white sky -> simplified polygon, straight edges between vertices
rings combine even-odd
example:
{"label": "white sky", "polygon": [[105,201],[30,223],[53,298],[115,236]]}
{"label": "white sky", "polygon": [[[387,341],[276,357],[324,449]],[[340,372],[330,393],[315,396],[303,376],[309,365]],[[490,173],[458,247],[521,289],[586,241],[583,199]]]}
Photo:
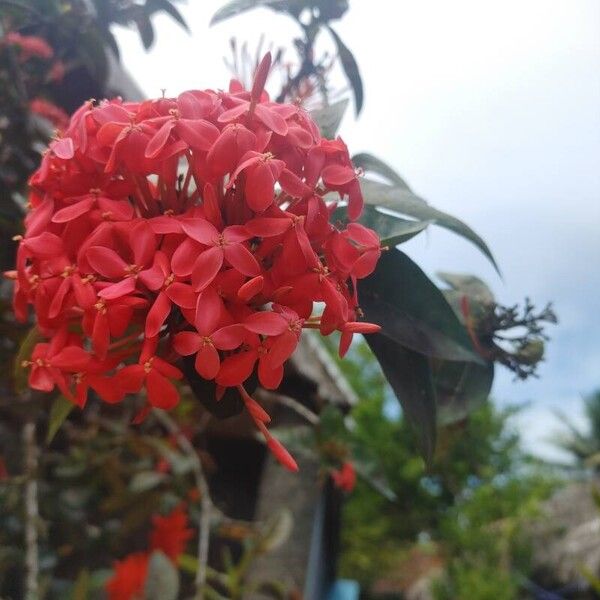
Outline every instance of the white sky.
{"label": "white sky", "polygon": [[[503,303],[515,303],[528,295],[540,305],[553,300],[561,322],[554,329],[540,380],[513,384],[510,374],[499,370],[493,394],[501,402],[533,401],[520,421],[527,444],[547,456],[554,452],[546,441],[559,428],[552,407],[580,416],[581,396],[600,386],[600,164],[600,2],[596,0],[474,0],[432,1],[351,0],[351,9],[335,28],[357,57],[365,85],[365,107],[357,122],[349,110],[340,132],[353,153],[366,150],[390,162],[429,203],[464,219],[488,241],[505,276],[502,282],[472,245],[437,227],[403,247],[430,273],[440,270],[474,273],[487,280]],[[185,89],[224,88],[230,79],[221,57],[229,54],[229,38],[234,35],[254,48],[260,33],[284,45],[296,31],[289,19],[261,8],[208,29],[210,17],[223,1],[191,0],[181,10],[193,30],[190,37],[166,17],[156,17],[157,38],[154,48],[146,54],[134,32],[118,30],[124,63],[148,96],[159,95],[162,87],[172,96]]]}

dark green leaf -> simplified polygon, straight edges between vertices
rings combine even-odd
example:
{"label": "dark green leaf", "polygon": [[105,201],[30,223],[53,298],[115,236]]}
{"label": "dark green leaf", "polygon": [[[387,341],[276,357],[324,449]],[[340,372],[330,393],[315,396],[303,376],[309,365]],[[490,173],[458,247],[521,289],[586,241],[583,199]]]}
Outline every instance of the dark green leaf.
{"label": "dark green leaf", "polygon": [[381,176],[388,180],[393,185],[410,191],[410,189],[407,183],[403,180],[401,176],[388,165],[380,159],[368,153],[360,153],[352,156],[352,161],[356,167],[362,168],[366,173],[371,172]]}
{"label": "dark green leaf", "polygon": [[79,55],[84,66],[91,75],[102,88],[104,86],[108,76],[108,63],[105,45],[106,40],[96,28],[89,27],[84,37],[84,41],[78,49]]}
{"label": "dark green leaf", "polygon": [[491,361],[481,365],[468,362],[464,363],[432,360],[432,369],[438,404],[438,424],[444,426],[465,419],[471,411],[475,410],[488,400],[494,377],[494,365]]}
{"label": "dark green leaf", "polygon": [[416,431],[421,452],[426,462],[430,464],[434,453],[436,440],[436,399],[428,359],[423,355],[405,348],[391,339],[381,334],[372,334],[364,337],[378,360],[385,375],[402,407],[405,415]]}
{"label": "dark green leaf", "polygon": [[498,273],[500,273],[494,258],[487,245],[481,237],[467,225],[458,219],[442,211],[435,209],[424,200],[407,189],[401,188],[364,179],[360,181],[365,203],[390,209],[420,220],[432,220],[438,225],[448,229],[467,239],[477,246],[491,262]]}
{"label": "dark green leaf", "polygon": [[326,25],[333,38],[337,48],[339,57],[344,71],[350,83],[354,93],[356,115],[358,116],[362,108],[363,102],[363,87],[362,80],[357,63],[352,53],[343,42],[337,33],[331,27]]}
{"label": "dark green leaf", "polygon": [[329,139],[335,138],[346,110],[349,102],[348,99],[343,99],[335,103],[309,112],[310,114],[319,127],[322,136]]}
{"label": "dark green leaf", "polygon": [[168,14],[189,33],[190,31],[189,27],[178,9],[168,0],[147,0],[145,6],[146,11],[150,14],[154,12],[162,11]]}
{"label": "dark green leaf", "polygon": [[82,569],[79,574],[74,584],[71,596],[71,600],[86,600],[89,598],[90,588],[90,572],[86,569]]}
{"label": "dark green leaf", "polygon": [[136,24],[144,47],[147,51],[151,47],[154,41],[154,29],[149,16],[141,12],[136,18]]}
{"label": "dark green leaf", "polygon": [[326,21],[339,19],[346,13],[349,8],[349,0],[317,0],[317,5],[320,12],[319,17],[321,21]]}
{"label": "dark green leaf", "polygon": [[[364,206],[363,211],[357,222],[377,232],[380,238],[382,246],[395,246],[405,242],[422,232],[433,222],[431,221],[412,221],[404,219],[382,212],[371,206]],[[334,217],[345,222],[347,219],[346,208],[342,207],[335,210]]]}
{"label": "dark green leaf", "polygon": [[232,0],[219,9],[213,16],[210,22],[211,26],[229,18],[259,7],[266,7],[278,11],[285,11],[293,8],[294,0]]}
{"label": "dark green leaf", "polygon": [[75,406],[70,400],[61,395],[55,399],[50,412],[48,428],[46,439],[46,443],[49,445],[68,416]]}
{"label": "dark green leaf", "polygon": [[173,564],[165,554],[159,551],[154,551],[151,556],[148,568],[148,573],[145,584],[144,591],[144,596],[145,600],[176,600],[179,592],[179,573]]}
{"label": "dark green leaf", "polygon": [[440,291],[425,274],[406,254],[395,248],[391,248],[383,253],[374,273],[367,278],[359,281],[359,298],[367,320],[381,325],[383,334],[400,344],[422,354],[448,360],[481,362],[472,345],[469,335]]}
{"label": "dark green leaf", "polygon": [[118,44],[115,37],[112,32],[108,28],[101,33],[108,46],[114,53],[116,58],[120,61],[120,52]]}

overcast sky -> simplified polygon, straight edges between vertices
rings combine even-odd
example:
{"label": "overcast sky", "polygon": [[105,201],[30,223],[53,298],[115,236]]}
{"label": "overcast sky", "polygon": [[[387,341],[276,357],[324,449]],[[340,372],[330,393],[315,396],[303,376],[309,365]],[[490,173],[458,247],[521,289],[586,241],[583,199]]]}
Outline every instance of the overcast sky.
{"label": "overcast sky", "polygon": [[[432,275],[437,270],[474,273],[488,281],[501,302],[511,304],[529,296],[540,306],[552,299],[561,322],[550,330],[552,337],[539,380],[514,384],[510,373],[498,371],[493,394],[500,403],[533,402],[519,421],[528,445],[546,455],[553,453],[548,440],[561,425],[552,414],[553,407],[578,416],[581,412],[581,396],[600,387],[600,32],[600,4],[599,0],[423,1],[351,0],[351,9],[335,28],[357,57],[365,85],[365,108],[357,121],[349,110],[340,132],[353,153],[366,150],[386,160],[402,174],[414,190],[435,206],[464,219],[488,241],[503,271],[503,282],[473,246],[438,227],[404,246],[411,256]],[[157,38],[154,48],[146,54],[134,32],[118,30],[124,63],[148,96],[159,95],[162,87],[172,96],[188,88],[226,88],[229,77],[221,57],[229,53],[228,40],[234,35],[254,48],[260,32],[283,45],[296,33],[291,20],[261,8],[208,29],[211,14],[224,2],[212,0],[190,0],[181,9],[193,32],[190,37],[165,17],[156,17]]]}

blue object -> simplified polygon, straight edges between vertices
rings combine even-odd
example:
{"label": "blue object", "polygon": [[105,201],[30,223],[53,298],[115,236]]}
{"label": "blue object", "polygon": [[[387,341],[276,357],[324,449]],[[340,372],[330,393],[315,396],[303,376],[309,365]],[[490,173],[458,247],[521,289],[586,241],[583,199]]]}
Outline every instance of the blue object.
{"label": "blue object", "polygon": [[359,598],[360,588],[358,582],[350,580],[338,580],[333,584],[327,597],[327,600],[358,600]]}

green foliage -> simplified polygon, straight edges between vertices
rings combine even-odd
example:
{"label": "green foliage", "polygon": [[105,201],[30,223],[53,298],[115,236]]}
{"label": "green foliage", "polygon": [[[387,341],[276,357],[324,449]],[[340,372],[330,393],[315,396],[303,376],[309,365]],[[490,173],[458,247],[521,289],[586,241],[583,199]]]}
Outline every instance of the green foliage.
{"label": "green foliage", "polygon": [[446,560],[446,574],[435,585],[436,599],[441,600],[494,600],[498,598],[512,600],[519,597],[520,584],[530,568],[529,559],[530,549],[524,527],[538,512],[539,501],[546,497],[551,488],[549,480],[531,474],[507,473],[505,479],[488,481],[458,500],[441,522],[440,536],[443,541]]}
{"label": "green foliage", "polygon": [[600,470],[600,390],[596,390],[584,399],[584,412],[586,423],[583,430],[574,425],[566,415],[559,413],[566,430],[557,440],[557,445],[571,455],[575,462],[576,467],[580,469],[592,469],[596,472]]}
{"label": "green foliage", "polygon": [[53,403],[50,412],[48,424],[48,429],[45,443],[50,444],[56,434],[74,408],[76,406],[69,400],[61,395],[56,398]]}
{"label": "green foliage", "polygon": [[[447,565],[444,586],[439,593],[450,590],[453,595],[439,597],[485,600],[497,597],[483,588],[481,594],[465,595],[464,589],[477,590],[477,578],[491,589],[514,589],[521,573],[527,571],[527,543],[520,538],[521,523],[535,513],[537,503],[552,489],[552,481],[543,473],[538,473],[521,448],[519,437],[510,424],[510,419],[517,409],[498,410],[488,401],[471,413],[468,419],[440,430],[437,451],[429,469],[415,451],[415,434],[404,418],[394,419],[389,416],[389,389],[365,343],[351,347],[351,360],[340,362],[340,367],[362,400],[350,413],[354,422],[352,434],[357,446],[369,448],[396,500],[390,501],[361,481],[344,507],[342,574],[359,579],[366,588],[376,579],[398,570],[406,564],[408,551],[424,536],[434,541],[440,560]],[[505,559],[506,569],[498,568],[498,557]],[[516,598],[514,594],[497,598]]]}

